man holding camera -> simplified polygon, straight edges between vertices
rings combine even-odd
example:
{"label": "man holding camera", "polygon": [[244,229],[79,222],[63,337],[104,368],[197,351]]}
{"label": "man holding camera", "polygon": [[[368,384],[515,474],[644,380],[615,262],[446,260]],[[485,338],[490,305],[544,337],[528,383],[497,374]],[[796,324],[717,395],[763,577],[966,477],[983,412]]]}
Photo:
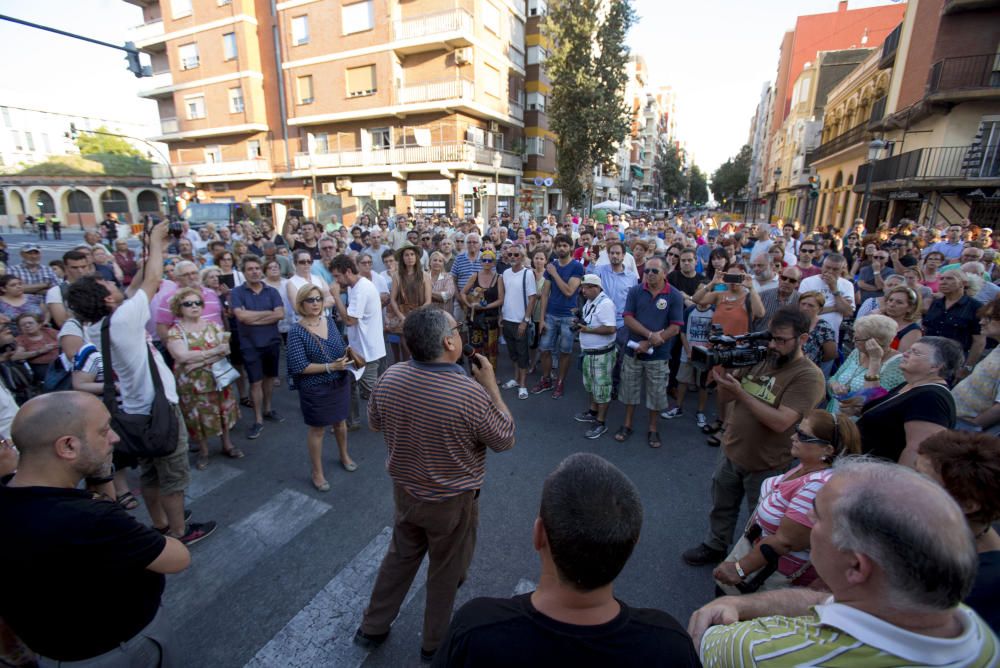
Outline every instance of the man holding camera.
{"label": "man holding camera", "polygon": [[724,559],[732,542],[741,503],[745,495],[751,512],[757,507],[762,480],[785,471],[791,463],[790,436],[804,413],[818,404],[825,391],[823,372],[802,353],[802,346],[809,337],[809,318],[793,306],[786,306],[776,311],[769,325],[770,341],[765,359],[736,377],[727,370],[713,372],[721,400],[728,405],[721,455],[712,478],[713,507],[710,516],[710,531],[707,541],[683,553],[683,560],[692,566],[715,565]]}

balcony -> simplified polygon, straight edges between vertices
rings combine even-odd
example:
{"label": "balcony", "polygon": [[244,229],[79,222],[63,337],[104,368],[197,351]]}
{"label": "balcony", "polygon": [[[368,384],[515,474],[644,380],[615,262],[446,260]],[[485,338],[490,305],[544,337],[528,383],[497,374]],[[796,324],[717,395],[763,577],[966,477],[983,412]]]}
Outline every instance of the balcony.
{"label": "balcony", "polygon": [[927,86],[927,99],[934,102],[997,99],[1000,95],[1000,53],[942,59],[932,65]]}
{"label": "balcony", "polygon": [[[469,142],[451,142],[420,146],[404,146],[381,149],[334,151],[326,153],[300,153],[295,156],[295,169],[337,170],[343,169],[358,173],[376,173],[394,167],[414,166],[410,169],[426,169],[423,165],[460,164],[465,168],[493,170],[494,149]],[[501,151],[501,169],[520,170],[522,163],[520,154]],[[430,169],[440,169],[443,167],[435,166]]]}
{"label": "balcony", "polygon": [[947,147],[932,147],[913,150],[860,166],[854,186],[855,192],[863,192],[868,173],[872,169],[872,190],[928,189],[980,185],[989,186],[1000,185],[1000,149],[997,145],[985,147],[979,143],[967,146]]}
{"label": "balcony", "polygon": [[511,45],[508,45],[506,49],[506,54],[509,59],[516,67],[522,71],[524,71],[526,66],[525,54],[518,50]]}
{"label": "balcony", "polygon": [[946,0],[941,14],[947,15],[965,12],[1000,8],[1000,0]]}
{"label": "balcony", "polygon": [[510,116],[522,121],[524,120],[524,110],[523,101],[513,100],[508,100],[508,113]]}
{"label": "balcony", "polygon": [[472,15],[463,8],[392,21],[392,38],[394,42],[405,42],[394,49],[403,54],[443,48],[453,48],[470,44],[469,38],[474,32],[474,23]]}
{"label": "balcony", "polygon": [[171,95],[173,83],[172,74],[169,70],[162,72],[154,73],[151,78],[142,79],[143,88],[137,93],[141,97],[154,98],[167,96]]}
{"label": "balcony", "polygon": [[878,65],[878,69],[886,69],[890,67],[894,64],[896,55],[898,48],[901,34],[902,24],[901,22],[886,38],[883,42],[881,56]]}
{"label": "balcony", "polygon": [[[270,179],[272,175],[270,163],[267,159],[260,158],[251,160],[198,163],[185,163],[172,165],[174,177],[179,180],[192,180],[198,182],[214,182],[244,180],[259,180]],[[152,174],[153,180],[166,180],[170,178],[170,171],[166,165],[154,164]]]}
{"label": "balcony", "polygon": [[450,80],[452,81],[437,82],[400,86],[396,92],[396,104],[415,104],[443,100],[464,98],[471,99],[475,97],[475,89],[472,81],[462,80]]}
{"label": "balcony", "polygon": [[135,27],[128,31],[129,41],[133,41],[139,49],[150,51],[163,51],[165,48],[165,34],[164,25],[162,20],[156,20]]}
{"label": "balcony", "polygon": [[867,124],[869,122],[865,121],[815,148],[809,154],[808,164],[811,165],[818,161],[866,141],[868,137]]}

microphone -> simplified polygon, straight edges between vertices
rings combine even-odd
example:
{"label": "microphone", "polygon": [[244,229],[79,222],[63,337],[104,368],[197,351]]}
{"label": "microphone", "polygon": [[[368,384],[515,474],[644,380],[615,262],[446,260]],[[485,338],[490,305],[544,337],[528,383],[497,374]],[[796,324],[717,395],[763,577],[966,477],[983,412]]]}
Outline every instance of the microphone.
{"label": "microphone", "polygon": [[462,349],[463,354],[467,359],[470,365],[470,371],[473,364],[478,368],[481,368],[481,363],[479,359],[475,356],[475,349],[471,344],[465,343]]}

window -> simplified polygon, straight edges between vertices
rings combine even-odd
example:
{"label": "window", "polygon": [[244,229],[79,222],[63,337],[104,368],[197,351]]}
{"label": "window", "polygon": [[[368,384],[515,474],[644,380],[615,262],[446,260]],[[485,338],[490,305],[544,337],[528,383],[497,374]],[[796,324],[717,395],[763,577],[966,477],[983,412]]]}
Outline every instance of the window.
{"label": "window", "polygon": [[325,154],[329,153],[329,135],[325,132],[318,132],[311,135],[313,142],[313,153],[321,154]]}
{"label": "window", "polygon": [[371,130],[372,147],[378,149],[387,149],[392,147],[390,128],[386,127],[384,128],[376,128]]}
{"label": "window", "polygon": [[343,34],[346,35],[371,30],[374,28],[373,0],[365,0],[352,4],[342,6],[342,16]]}
{"label": "window", "polygon": [[244,110],[244,99],[241,87],[235,87],[228,90],[229,107],[230,113],[242,113]]}
{"label": "window", "polygon": [[185,106],[187,117],[190,120],[205,118],[205,100],[203,94],[199,94],[185,97]]}
{"label": "window", "polygon": [[346,71],[347,93],[348,97],[354,97],[374,94],[376,91],[375,67],[373,64],[354,68],[348,68]]}
{"label": "window", "polygon": [[16,151],[17,150],[23,150],[23,146],[21,142],[21,137],[19,132],[15,130],[11,130],[11,134]]}
{"label": "window", "polygon": [[313,88],[313,79],[311,74],[297,77],[297,95],[298,103],[303,105],[310,104],[314,101]]}
{"label": "window", "polygon": [[510,43],[512,47],[522,53],[525,51],[525,25],[515,16],[511,14],[510,21]]}
{"label": "window", "polygon": [[2,107],[0,110],[2,110],[2,115],[4,126],[9,128],[12,127],[11,115],[10,114],[10,109],[6,107]]}
{"label": "window", "polygon": [[526,154],[530,155],[545,156],[545,142],[543,137],[526,137]]}
{"label": "window", "polygon": [[309,31],[308,18],[305,14],[301,16],[293,17],[291,22],[292,32],[292,42],[293,46],[303,45],[309,43]]}
{"label": "window", "polygon": [[191,0],[171,0],[171,14],[173,19],[176,19],[192,15],[192,4]]}
{"label": "window", "polygon": [[547,12],[547,4],[545,0],[528,0],[528,16],[544,16]]}
{"label": "window", "polygon": [[198,48],[196,43],[190,43],[178,46],[178,53],[182,71],[197,68],[200,62]]}
{"label": "window", "polygon": [[484,26],[495,35],[500,36],[500,11],[497,6],[485,0],[481,3],[483,8],[482,13]]}
{"label": "window", "polygon": [[35,146],[33,136],[31,132],[27,131],[25,133],[25,139],[28,151],[35,152]]}
{"label": "window", "polygon": [[223,34],[223,46],[224,60],[229,61],[237,58],[237,49],[236,36],[234,32]]}
{"label": "window", "polygon": [[536,92],[529,92],[526,97],[527,107],[529,110],[545,112],[545,104],[546,100],[543,94]]}
{"label": "window", "polygon": [[484,82],[484,89],[487,94],[498,98],[501,97],[500,92],[500,78],[499,71],[495,68],[489,65],[485,65],[483,68]]}
{"label": "window", "polygon": [[541,47],[536,45],[528,47],[527,52],[527,63],[530,65],[534,65],[544,63],[547,55],[546,51]]}
{"label": "window", "polygon": [[247,159],[254,160],[262,157],[261,145],[259,140],[249,140],[247,143]]}
{"label": "window", "polygon": [[221,146],[217,145],[212,146],[206,146],[204,149],[204,160],[206,163],[213,164],[220,163],[223,161],[222,157]]}

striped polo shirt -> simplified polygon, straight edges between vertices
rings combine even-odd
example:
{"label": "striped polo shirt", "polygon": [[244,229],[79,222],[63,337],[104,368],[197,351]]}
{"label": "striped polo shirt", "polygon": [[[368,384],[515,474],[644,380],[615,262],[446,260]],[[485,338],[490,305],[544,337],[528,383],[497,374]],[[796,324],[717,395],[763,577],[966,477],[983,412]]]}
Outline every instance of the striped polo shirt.
{"label": "striped polo shirt", "polygon": [[393,365],[380,377],[372,391],[368,406],[368,416],[370,428],[383,432],[388,449],[386,467],[391,478],[415,498],[430,501],[440,501],[470,490],[478,490],[484,483],[486,448],[499,452],[512,448],[514,443],[514,421],[494,405],[485,390],[458,365],[443,363],[423,363],[412,361]]}
{"label": "striped polo shirt", "polygon": [[481,270],[482,266],[479,258],[473,261],[469,257],[467,252],[455,256],[451,271],[454,278],[457,290],[461,291],[472,276]]}
{"label": "striped polo shirt", "polygon": [[801,617],[772,616],[712,627],[703,636],[700,653],[705,668],[756,666],[775,668],[798,666],[818,666],[858,668],[908,666],[946,666],[950,668],[997,667],[1000,663],[997,639],[985,622],[969,608],[961,604],[956,611],[962,626],[962,633],[956,638],[940,638],[913,633],[853,607],[832,602],[832,596],[826,603],[814,606],[814,614]]}

